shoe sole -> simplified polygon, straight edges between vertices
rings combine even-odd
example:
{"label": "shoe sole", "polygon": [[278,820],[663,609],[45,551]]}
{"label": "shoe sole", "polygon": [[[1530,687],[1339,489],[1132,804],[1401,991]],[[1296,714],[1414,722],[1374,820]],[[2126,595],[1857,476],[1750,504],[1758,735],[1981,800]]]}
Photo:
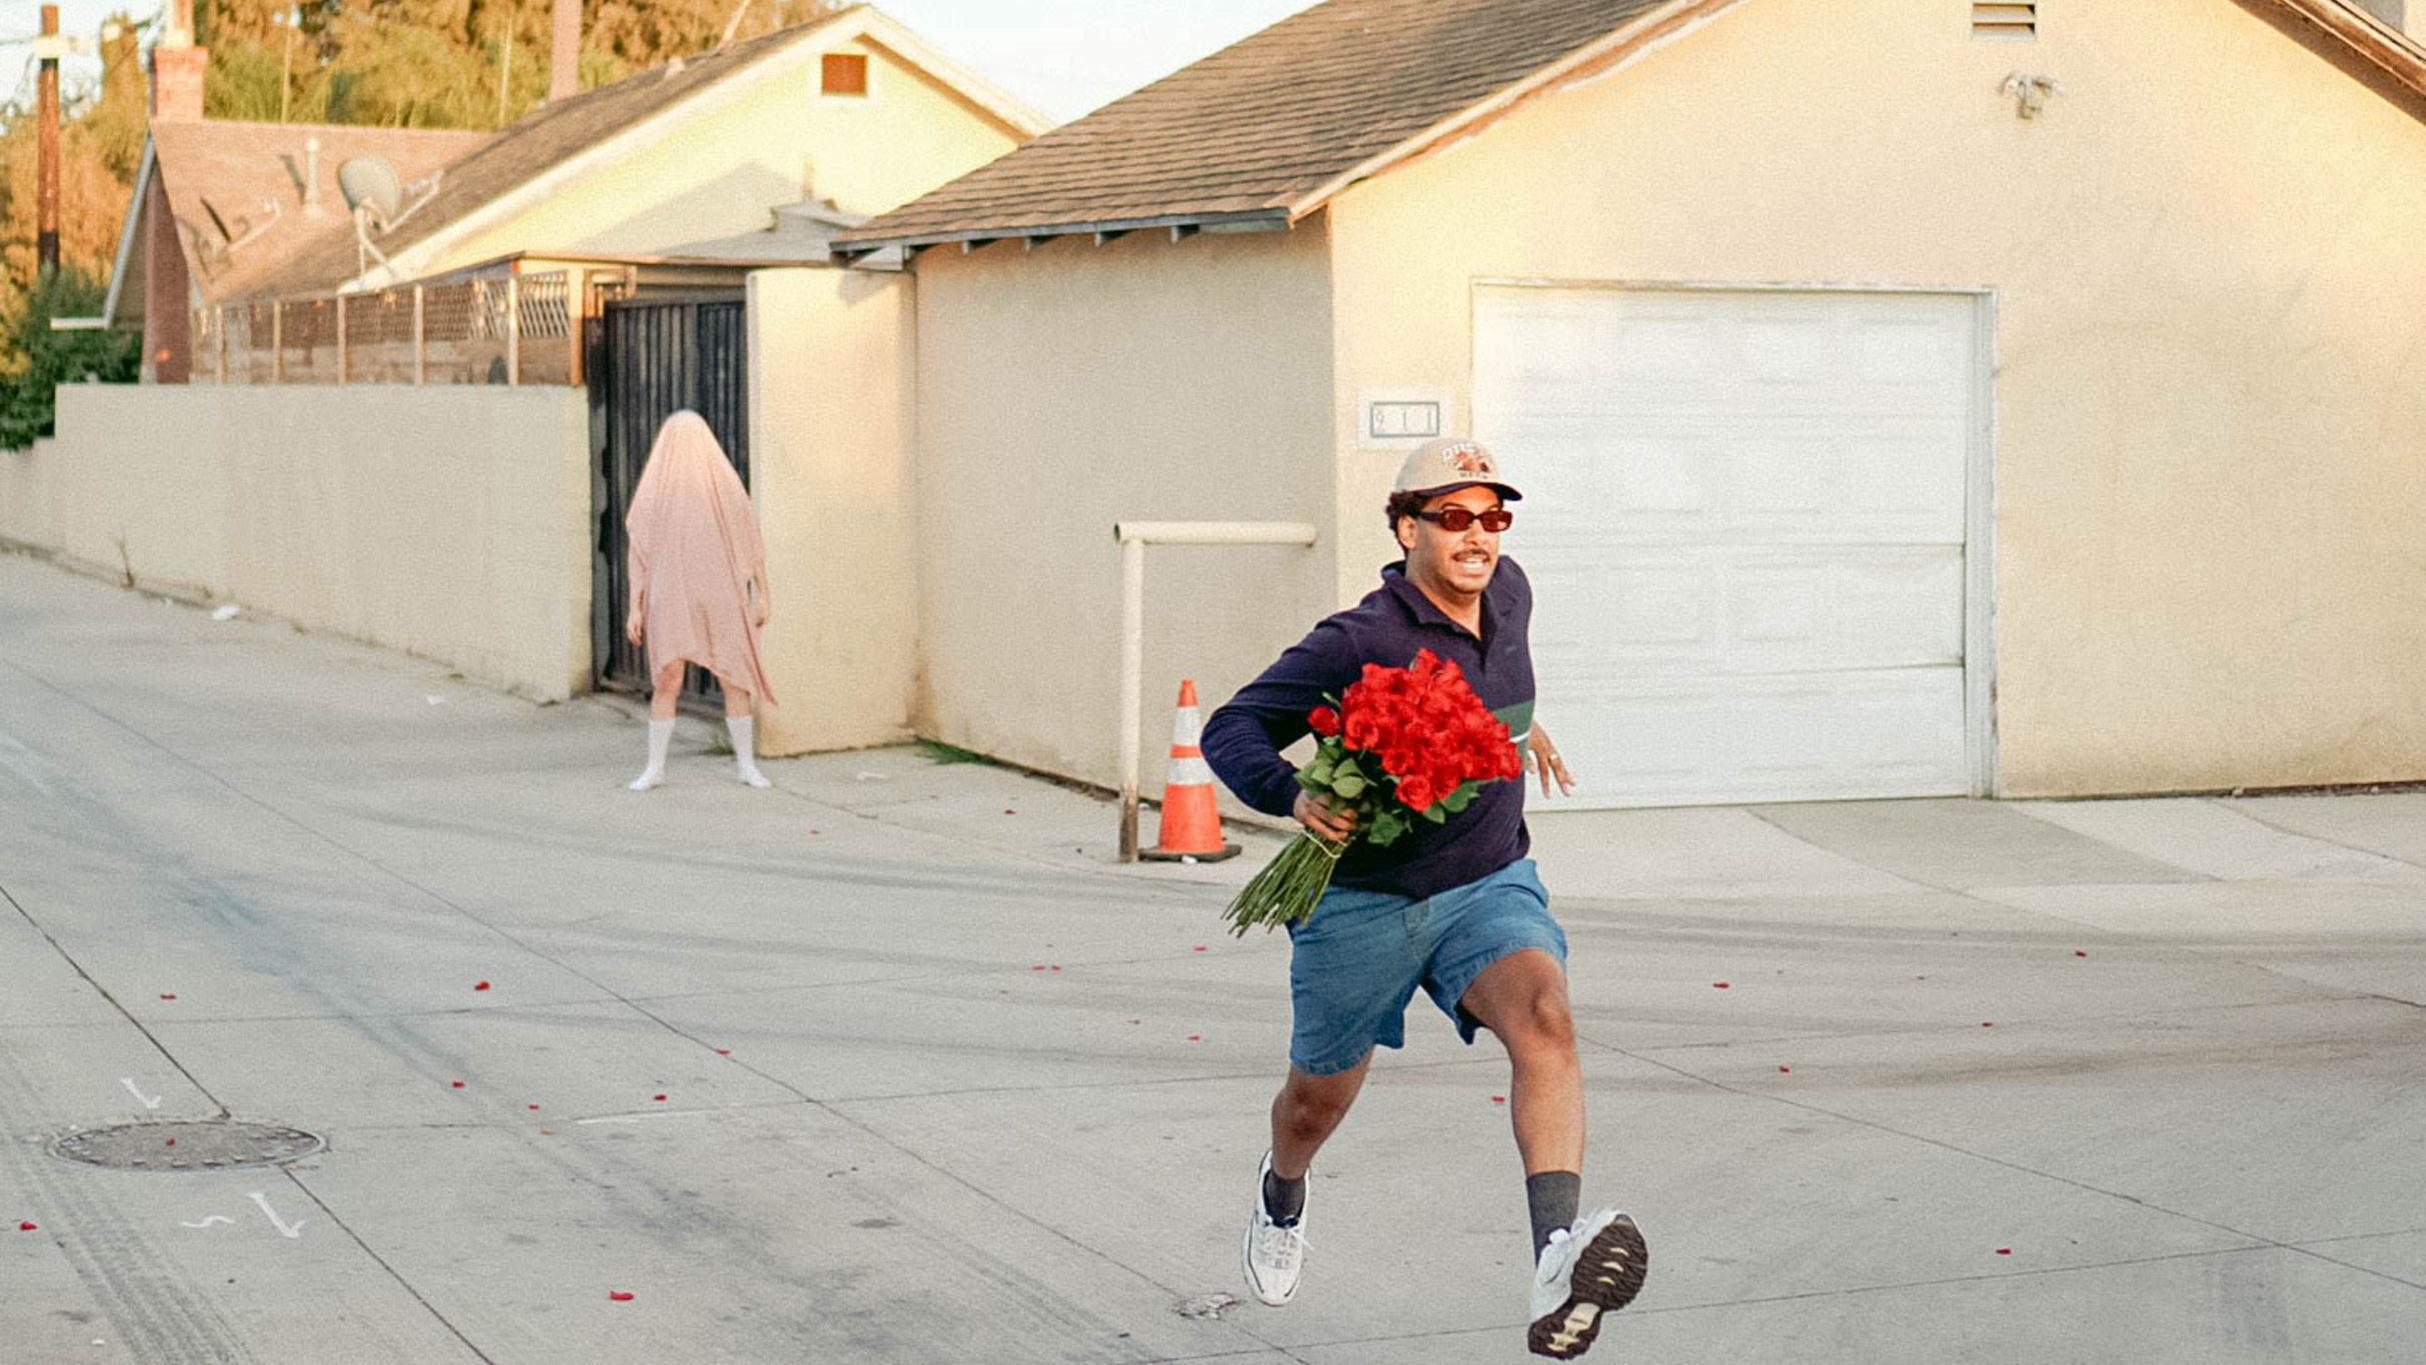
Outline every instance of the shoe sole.
{"label": "shoe sole", "polygon": [[1585,1353],[1593,1343],[1603,1316],[1627,1306],[1641,1290],[1648,1270],[1648,1249],[1643,1235],[1630,1217],[1621,1214],[1593,1238],[1577,1261],[1570,1280],[1570,1295],[1559,1309],[1536,1320],[1529,1330],[1529,1347],[1534,1354],[1556,1359],[1572,1359]]}

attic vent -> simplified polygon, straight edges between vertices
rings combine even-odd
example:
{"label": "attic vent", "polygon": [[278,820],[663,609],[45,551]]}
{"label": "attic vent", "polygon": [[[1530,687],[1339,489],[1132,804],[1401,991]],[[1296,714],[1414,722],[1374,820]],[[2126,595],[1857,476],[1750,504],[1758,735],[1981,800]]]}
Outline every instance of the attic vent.
{"label": "attic vent", "polygon": [[1971,5],[1971,26],[1974,39],[2033,41],[2036,34],[2036,0],[1980,0]]}
{"label": "attic vent", "polygon": [[842,53],[828,53],[822,55],[821,72],[821,93],[830,96],[865,96],[868,92],[868,59],[864,54]]}

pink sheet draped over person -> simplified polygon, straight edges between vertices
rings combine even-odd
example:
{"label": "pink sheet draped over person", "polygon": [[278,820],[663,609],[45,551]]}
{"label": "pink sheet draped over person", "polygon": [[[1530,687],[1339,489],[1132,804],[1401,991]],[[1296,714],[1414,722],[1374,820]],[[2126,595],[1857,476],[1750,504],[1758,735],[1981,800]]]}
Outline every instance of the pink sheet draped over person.
{"label": "pink sheet draped over person", "polygon": [[774,700],[762,668],[757,633],[769,614],[763,545],[746,489],[702,416],[684,409],[667,419],[654,441],[626,518],[630,591],[626,628],[629,639],[645,644],[652,691],[648,737],[648,765],[629,789],[645,792],[663,784],[677,706],[686,661],[715,673],[725,693],[725,711],[739,780],[755,789],[772,785],[756,765],[753,699]]}
{"label": "pink sheet draped over person", "polygon": [[703,417],[684,409],[667,418],[652,447],[626,518],[630,595],[628,621],[639,623],[652,679],[679,660],[707,668],[729,687],[737,684],[770,703],[775,702],[760,663],[757,629],[766,621],[764,550],[747,491]]}

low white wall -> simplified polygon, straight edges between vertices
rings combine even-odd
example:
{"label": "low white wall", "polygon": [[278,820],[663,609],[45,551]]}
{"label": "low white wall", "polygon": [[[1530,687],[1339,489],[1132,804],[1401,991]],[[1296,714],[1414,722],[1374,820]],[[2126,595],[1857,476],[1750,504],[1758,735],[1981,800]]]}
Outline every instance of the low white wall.
{"label": "low white wall", "polygon": [[442,661],[470,676],[540,700],[559,700],[588,687],[590,672],[591,523],[586,399],[580,388],[500,387],[73,385],[58,390],[58,436],[23,452],[0,452],[0,537],[52,553],[79,567],[146,586],[234,602],[315,628]]}
{"label": "low white wall", "polygon": [[767,554],[771,612],[761,641],[763,665],[780,704],[760,707],[759,750],[766,756],[866,746],[907,738],[916,661],[916,575],[911,469],[913,278],[824,268],[756,271],[749,277],[751,484]]}

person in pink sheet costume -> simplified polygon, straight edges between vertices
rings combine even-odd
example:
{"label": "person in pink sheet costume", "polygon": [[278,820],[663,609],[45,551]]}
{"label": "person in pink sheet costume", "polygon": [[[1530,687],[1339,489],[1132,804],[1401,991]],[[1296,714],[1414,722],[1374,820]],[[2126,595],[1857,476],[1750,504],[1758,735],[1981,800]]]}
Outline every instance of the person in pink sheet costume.
{"label": "person in pink sheet costume", "polygon": [[771,785],[755,764],[752,697],[774,701],[762,670],[757,632],[769,617],[763,546],[747,492],[706,422],[695,412],[682,410],[669,417],[656,436],[626,518],[630,591],[625,630],[633,644],[645,643],[653,686],[647,768],[629,787],[641,792],[662,784],[685,663],[698,664],[718,677],[740,780],[753,788]]}

